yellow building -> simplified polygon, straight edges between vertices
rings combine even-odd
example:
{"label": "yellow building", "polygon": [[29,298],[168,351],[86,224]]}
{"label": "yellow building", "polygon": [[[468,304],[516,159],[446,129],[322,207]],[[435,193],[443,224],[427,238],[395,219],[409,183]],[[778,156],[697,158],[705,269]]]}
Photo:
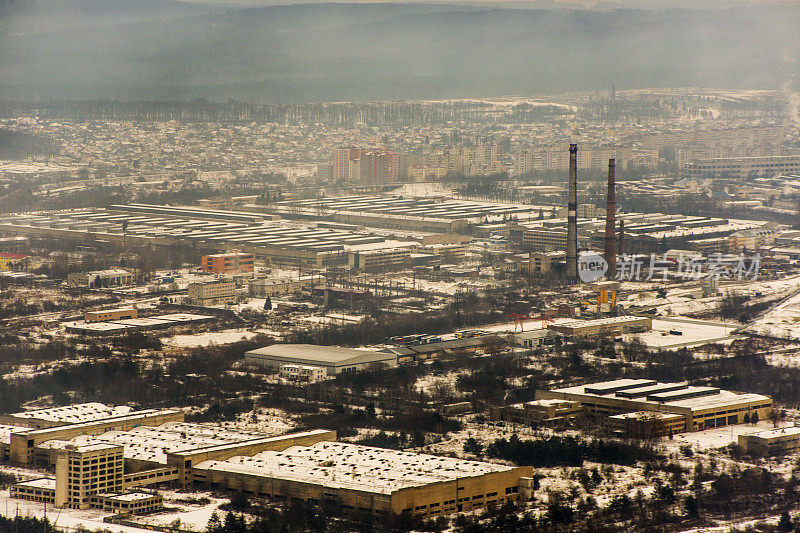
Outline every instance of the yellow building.
{"label": "yellow building", "polygon": [[408,452],[362,446],[339,442],[322,442],[309,446],[295,446],[280,452],[263,452],[251,457],[237,456],[225,461],[214,460],[202,462],[193,468],[193,476],[196,483],[287,501],[297,499],[336,507],[344,514],[369,513],[379,515],[410,513],[422,517],[435,517],[461,511],[467,511],[531,496],[533,468],[529,467],[516,467]]}
{"label": "yellow building", "polygon": [[783,455],[796,452],[800,449],[800,427],[788,427],[769,430],[751,434],[739,435],[737,440],[739,445],[747,452],[755,455],[766,456]]}
{"label": "yellow building", "polygon": [[26,267],[29,261],[29,257],[28,255],[12,253],[0,253],[0,271],[16,271],[25,270]]}
{"label": "yellow building", "polygon": [[499,420],[525,425],[548,425],[572,421],[579,416],[582,410],[580,402],[552,399],[541,399],[527,402],[514,404],[498,408],[492,409],[492,417]]}
{"label": "yellow building", "polygon": [[138,310],[135,308],[119,308],[115,309],[111,309],[92,311],[88,311],[84,313],[84,321],[88,323],[125,319],[132,319],[138,317]]}
{"label": "yellow building", "polygon": [[214,280],[214,281],[191,283],[188,286],[188,300],[193,305],[203,306],[234,303],[236,299],[236,288],[234,280]]}
{"label": "yellow building", "polygon": [[711,387],[690,386],[686,383],[662,383],[646,379],[619,379],[610,381],[536,392],[537,399],[558,399],[578,402],[587,414],[600,417],[644,411],[678,414],[683,417],[683,424],[674,424],[674,431],[694,431],[743,423],[754,418],[765,419],[770,415],[772,408],[772,398],[758,394],[733,392]]}

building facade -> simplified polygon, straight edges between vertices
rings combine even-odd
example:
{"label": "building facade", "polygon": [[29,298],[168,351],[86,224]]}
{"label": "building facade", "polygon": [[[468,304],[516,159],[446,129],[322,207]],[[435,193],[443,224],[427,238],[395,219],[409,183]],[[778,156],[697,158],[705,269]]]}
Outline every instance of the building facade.
{"label": "building facade", "polygon": [[188,286],[188,299],[191,305],[203,306],[235,303],[236,297],[237,296],[235,282],[231,280],[214,280],[214,281],[191,283]]}
{"label": "building facade", "polygon": [[230,253],[204,255],[201,260],[201,269],[203,272],[217,274],[247,273],[254,272],[254,264],[255,258],[253,253],[235,252]]}

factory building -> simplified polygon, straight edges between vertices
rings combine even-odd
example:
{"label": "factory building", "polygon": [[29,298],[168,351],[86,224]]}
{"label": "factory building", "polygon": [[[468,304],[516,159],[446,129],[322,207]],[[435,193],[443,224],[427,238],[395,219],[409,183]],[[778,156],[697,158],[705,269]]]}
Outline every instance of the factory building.
{"label": "factory building", "polygon": [[254,263],[255,259],[253,253],[235,252],[230,253],[203,255],[201,261],[201,270],[206,273],[221,274],[246,273],[254,272]]}
{"label": "factory building", "polygon": [[34,445],[33,454],[43,459],[40,465],[55,469],[55,477],[17,483],[11,490],[12,497],[44,501],[59,507],[83,509],[98,508],[134,514],[159,509],[163,502],[157,494],[142,491],[139,487],[169,482],[184,486],[196,485],[237,491],[283,501],[300,499],[315,504],[334,506],[343,514],[373,513],[377,516],[407,512],[422,517],[434,517],[460,511],[467,511],[532,496],[532,467],[514,467],[406,452],[373,448],[337,442],[335,431],[315,430],[273,437],[259,433],[178,422],[168,422],[157,426],[138,426],[125,429],[96,427],[84,430],[68,440],[45,440]]}
{"label": "factory building", "polygon": [[67,284],[72,287],[99,288],[132,285],[134,278],[134,274],[124,269],[107,269],[109,270],[94,271],[83,273],[68,273]]}
{"label": "factory building", "polygon": [[[389,241],[384,237],[349,227],[339,226],[330,227],[330,223],[304,223],[287,220],[264,220],[270,216],[256,213],[234,212],[190,207],[131,204],[78,210],[25,213],[0,216],[0,230],[3,234],[69,240],[81,243],[97,239],[116,245],[187,246],[214,253],[234,249],[253,254],[255,258],[272,264],[292,267],[305,266],[318,268],[346,264],[349,251],[358,250],[360,245],[371,244],[375,248],[397,248],[397,242]],[[78,285],[88,286],[91,281],[74,276]],[[445,232],[450,227],[449,223],[431,230]],[[298,218],[288,210],[287,218]],[[127,230],[123,233],[122,222],[127,222]]]}
{"label": "factory building", "polygon": [[398,248],[396,249],[388,249],[368,250],[351,252],[348,257],[348,266],[356,270],[369,271],[383,271],[402,268],[410,263],[411,248]]}
{"label": "factory building", "polygon": [[547,329],[559,334],[569,339],[577,339],[589,337],[608,335],[620,335],[626,333],[636,333],[649,331],[652,327],[652,318],[648,317],[628,316],[617,316],[590,320],[576,319],[547,325]]}
{"label": "factory building", "polygon": [[515,467],[335,442],[320,442],[309,446],[294,446],[278,452],[270,451],[250,456],[233,457],[226,460],[210,460],[197,464],[193,469],[194,482],[208,486],[226,488],[285,501],[300,499],[316,504],[333,505],[345,514],[373,514],[379,516],[407,513],[428,518],[481,508],[489,505],[498,506],[507,501],[531,498],[533,467]]}
{"label": "factory building", "polygon": [[302,276],[297,278],[258,278],[249,281],[248,288],[248,292],[251,297],[263,298],[290,294],[301,290],[305,288],[313,288],[321,279],[317,276]]}
{"label": "factory building", "polygon": [[245,352],[245,362],[253,365],[277,368],[287,364],[302,365],[324,368],[329,376],[345,372],[359,371],[377,365],[397,366],[397,355],[384,351],[360,350],[340,347],[303,344],[276,344]]}
{"label": "factory building", "polygon": [[88,323],[99,322],[104,322],[113,320],[128,319],[133,319],[138,317],[138,310],[135,308],[118,308],[116,309],[110,309],[91,311],[86,311],[84,314],[84,321]]}
{"label": "factory building", "polygon": [[785,427],[750,434],[738,435],[738,444],[747,453],[760,456],[770,456],[790,454],[800,450],[800,427]]}
{"label": "factory building", "polygon": [[502,222],[512,217],[521,220],[532,220],[539,216],[539,209],[526,205],[496,203],[425,197],[379,196],[354,195],[350,196],[281,202],[261,207],[271,213],[289,218],[324,219],[349,224],[355,224],[372,227],[402,229],[444,234],[465,233],[470,224],[479,224],[491,222]]}
{"label": "factory building", "polygon": [[684,173],[689,177],[705,179],[710,178],[742,178],[758,176],[771,176],[784,173],[800,173],[800,155],[774,155],[772,156],[738,157],[706,159],[687,164],[684,168]]}
{"label": "factory building", "polygon": [[[694,431],[743,423],[768,417],[772,409],[772,401],[769,397],[757,394],[732,392],[712,387],[691,386],[686,383],[662,383],[646,379],[620,379],[610,381],[536,392],[537,399],[556,399],[578,402],[585,413],[601,417],[641,412],[656,412],[681,415],[683,419],[682,423],[668,416],[652,423],[667,425],[670,431]],[[625,420],[613,419],[611,424],[626,424]],[[628,415],[632,419],[645,417]]]}
{"label": "factory building", "polygon": [[[4,415],[1,422],[9,425],[2,428],[0,446],[3,458],[15,464],[28,465],[51,463],[49,457],[37,456],[37,447],[46,442],[56,440],[68,440],[82,435],[95,434],[111,430],[126,431],[139,426],[157,425],[173,421],[183,421],[184,413],[179,410],[161,410],[149,409],[134,411],[121,407],[102,409],[96,408],[96,404],[78,404],[64,408],[42,410],[29,419],[19,413],[12,415]],[[53,413],[55,409],[69,409],[60,413]]]}

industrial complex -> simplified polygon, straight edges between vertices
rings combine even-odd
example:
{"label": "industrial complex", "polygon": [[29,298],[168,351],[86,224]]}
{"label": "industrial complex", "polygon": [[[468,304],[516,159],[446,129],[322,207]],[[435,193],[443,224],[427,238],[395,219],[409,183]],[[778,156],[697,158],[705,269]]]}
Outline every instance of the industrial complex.
{"label": "industrial complex", "polygon": [[4,426],[7,449],[4,460],[17,464],[33,464],[53,470],[55,476],[23,481],[12,486],[11,497],[78,509],[96,508],[136,514],[159,510],[164,500],[152,489],[157,485],[208,486],[285,501],[296,499],[335,507],[345,514],[367,513],[379,515],[409,513],[420,516],[437,516],[531,497],[532,469],[461,460],[340,443],[333,431],[315,430],[276,436],[183,422],[182,411],[137,411],[94,403],[5,415],[3,422],[21,422],[46,429],[18,426]]}

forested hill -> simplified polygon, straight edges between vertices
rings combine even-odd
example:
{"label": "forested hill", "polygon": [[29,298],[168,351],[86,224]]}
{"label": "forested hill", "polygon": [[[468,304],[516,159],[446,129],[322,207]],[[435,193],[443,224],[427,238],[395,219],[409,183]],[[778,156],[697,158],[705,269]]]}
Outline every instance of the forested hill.
{"label": "forested hill", "polygon": [[697,86],[744,88],[776,88],[800,71],[800,7],[796,4],[718,9],[616,10],[518,9],[435,4],[307,4],[253,8],[221,8],[161,0],[0,0],[0,98],[159,99],[205,98],[266,103],[487,96],[618,88]]}

